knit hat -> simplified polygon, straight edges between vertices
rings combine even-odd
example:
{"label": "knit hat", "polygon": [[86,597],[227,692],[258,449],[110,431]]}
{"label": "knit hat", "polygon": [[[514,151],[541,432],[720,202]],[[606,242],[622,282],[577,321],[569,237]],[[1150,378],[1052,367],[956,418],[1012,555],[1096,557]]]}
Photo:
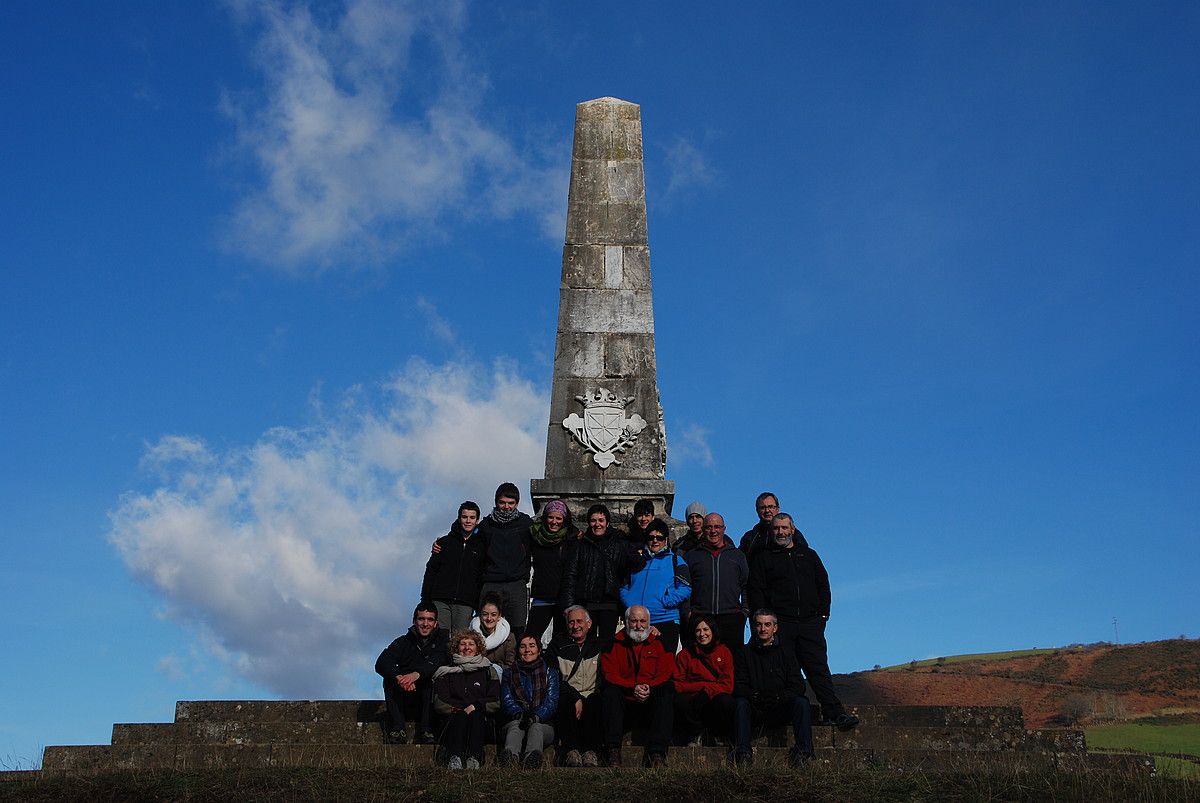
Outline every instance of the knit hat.
{"label": "knit hat", "polygon": [[694,501],[686,507],[685,519],[693,514],[703,516],[707,515],[707,510],[703,504],[697,501]]}
{"label": "knit hat", "polygon": [[545,505],[542,512],[543,516],[548,513],[555,512],[559,513],[565,516],[567,512],[567,508],[564,502],[556,499],[557,500],[552,500]]}

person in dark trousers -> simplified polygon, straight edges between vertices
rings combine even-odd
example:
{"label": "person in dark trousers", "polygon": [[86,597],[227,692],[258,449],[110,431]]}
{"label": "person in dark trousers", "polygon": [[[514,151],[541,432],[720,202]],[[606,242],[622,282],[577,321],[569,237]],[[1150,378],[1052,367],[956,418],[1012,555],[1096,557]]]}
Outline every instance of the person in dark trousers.
{"label": "person in dark trousers", "polygon": [[406,722],[416,722],[415,744],[431,744],[434,740],[431,723],[432,679],[436,670],[448,662],[448,637],[446,632],[438,627],[438,612],[432,603],[422,602],[415,608],[412,625],[406,634],[396,639],[382,651],[376,662],[375,671],[382,676],[387,716],[385,739],[388,743],[404,743],[407,739]]}
{"label": "person in dark trousers", "polygon": [[644,559],[619,528],[611,527],[609,511],[604,504],[595,504],[588,509],[588,529],[583,536],[572,544],[564,566],[562,604],[563,610],[578,603],[587,607],[593,621],[593,632],[603,648],[612,642],[620,614],[620,589],[631,574],[643,568]]}
{"label": "person in dark trousers", "polygon": [[735,656],[734,714],[734,761],[737,766],[749,766],[752,762],[751,735],[753,724],[778,725],[792,723],[794,743],[789,754],[789,764],[797,766],[813,757],[811,711],[799,667],[790,651],[781,646],[777,637],[778,622],[774,613],[768,610],[755,610],[752,623],[753,634],[749,643]]}
{"label": "person in dark trousers", "polygon": [[483,570],[486,550],[477,528],[480,515],[479,506],[471,500],[460,504],[457,518],[447,535],[437,539],[436,546],[427,563],[422,586],[421,599],[433,602],[437,609],[439,627],[450,632],[468,627],[480,597]]}
{"label": "person in dark trousers", "polygon": [[745,554],[735,547],[726,534],[723,517],[718,513],[710,513],[705,518],[703,527],[704,539],[702,544],[685,555],[692,589],[690,604],[692,614],[705,613],[712,616],[722,641],[736,654],[744,644],[745,612],[745,592],[749,571]]}
{"label": "person in dark trousers", "polygon": [[846,712],[835,692],[828,662],[825,631],[830,612],[831,596],[828,574],[820,558],[797,529],[789,513],[778,513],[773,518],[772,544],[758,552],[752,562],[748,587],[748,599],[752,609],[769,608],[778,615],[780,642],[796,659],[821,706],[822,721],[847,731],[859,723],[858,718]]}
{"label": "person in dark trousers", "polygon": [[558,669],[562,678],[558,711],[555,721],[555,730],[560,742],[561,762],[566,767],[599,767],[600,696],[599,691],[601,685],[600,662],[601,649],[598,641],[592,634],[592,619],[584,606],[574,605],[565,610],[566,633],[555,638],[547,655],[547,662]]}
{"label": "person in dark trousers", "polygon": [[481,597],[490,592],[499,593],[505,601],[504,616],[515,632],[522,632],[526,625],[529,606],[528,586],[531,566],[531,542],[530,527],[532,520],[528,515],[517,510],[521,494],[515,484],[505,482],[498,487],[495,496],[495,509],[479,524],[479,531],[488,550],[482,580]]}
{"label": "person in dark trousers", "polygon": [[533,576],[531,587],[531,607],[525,631],[543,641],[548,626],[553,622],[553,638],[559,639],[566,633],[566,624],[563,618],[561,604],[564,563],[570,552],[571,544],[580,537],[566,505],[562,500],[551,500],[544,505],[539,518],[530,527]]}
{"label": "person in dark trousers", "polygon": [[450,642],[453,648],[449,664],[439,667],[434,674],[434,707],[446,720],[442,743],[449,757],[447,768],[452,769],[479,769],[483,762],[483,747],[486,715],[499,709],[500,685],[489,661],[483,654],[483,638],[473,630],[459,630],[450,635]]}
{"label": "person in dark trousers", "polygon": [[649,609],[651,625],[658,630],[660,639],[668,654],[674,654],[678,645],[680,632],[679,605],[690,598],[691,594],[687,565],[669,548],[669,527],[660,519],[654,518],[643,527],[647,538],[640,551],[645,563],[641,570],[632,574],[620,591],[621,601],[627,607],[638,605]]}
{"label": "person in dark trousers", "polygon": [[745,553],[748,560],[752,559],[756,553],[771,543],[772,525],[772,518],[779,512],[780,507],[777,495],[769,491],[764,491],[757,496],[755,502],[755,508],[758,519],[757,523],[743,535],[739,543],[739,548]]}
{"label": "person in dark trousers", "polygon": [[637,719],[648,728],[644,763],[651,767],[664,767],[672,735],[674,661],[650,630],[649,613],[643,606],[633,606],[625,611],[625,627],[601,657],[601,669],[604,681],[601,693],[604,738],[609,766],[622,767],[621,745],[627,719]]}
{"label": "person in dark trousers", "polygon": [[713,619],[703,613],[693,616],[689,626],[692,631],[691,645],[677,652],[674,678],[676,730],[694,746],[701,746],[700,732],[706,728],[710,734],[728,734],[734,713],[734,661],[731,651],[722,644]]}

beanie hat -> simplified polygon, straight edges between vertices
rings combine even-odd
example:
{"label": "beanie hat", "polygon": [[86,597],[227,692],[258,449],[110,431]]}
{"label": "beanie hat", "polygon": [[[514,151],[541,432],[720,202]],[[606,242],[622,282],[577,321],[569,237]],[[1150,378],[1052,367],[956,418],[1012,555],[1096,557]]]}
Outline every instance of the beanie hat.
{"label": "beanie hat", "polygon": [[542,512],[543,516],[548,513],[555,512],[559,513],[565,516],[567,513],[567,507],[563,501],[555,499],[557,500],[552,500],[545,505]]}
{"label": "beanie hat", "polygon": [[685,519],[693,514],[703,516],[707,514],[705,506],[701,503],[697,501],[694,501],[686,507]]}

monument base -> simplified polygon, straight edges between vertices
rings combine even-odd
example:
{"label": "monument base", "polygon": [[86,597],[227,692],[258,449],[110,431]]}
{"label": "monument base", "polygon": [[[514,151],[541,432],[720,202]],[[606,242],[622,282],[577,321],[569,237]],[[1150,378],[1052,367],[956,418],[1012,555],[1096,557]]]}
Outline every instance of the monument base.
{"label": "monument base", "polygon": [[673,504],[675,487],[673,481],[650,479],[589,479],[551,478],[553,479],[531,479],[531,496],[535,512],[539,512],[545,503],[554,499],[562,499],[567,505],[577,526],[586,528],[586,511],[592,504],[603,503],[610,509],[612,524],[620,526],[632,515],[634,505],[638,500],[646,498],[654,500],[656,516],[669,520]]}

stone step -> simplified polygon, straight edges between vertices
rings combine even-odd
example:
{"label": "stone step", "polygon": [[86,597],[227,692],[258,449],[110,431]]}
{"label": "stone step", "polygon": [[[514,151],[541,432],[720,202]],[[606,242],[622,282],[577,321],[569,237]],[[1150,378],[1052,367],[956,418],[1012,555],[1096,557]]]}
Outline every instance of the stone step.
{"label": "stone step", "polygon": [[[323,721],[378,722],[385,716],[382,701],[373,700],[245,701],[214,701],[179,701],[176,705],[175,721],[264,722],[316,722]],[[941,726],[990,728],[1023,728],[1023,718],[1019,707],[984,706],[912,706],[860,705],[847,707],[867,725],[910,726],[932,727]]]}
{"label": "stone step", "polygon": [[[437,755],[433,747],[409,745],[269,745],[158,744],[154,745],[47,746],[43,759],[44,774],[157,769],[190,770],[220,768],[317,767],[330,768],[411,767],[436,764]],[[1103,754],[1063,754],[1015,751],[988,752],[982,751],[826,749],[816,751],[819,765],[938,771],[991,770],[1003,772],[1055,769],[1077,770],[1098,769],[1126,772],[1150,772],[1153,765],[1152,757],[1141,755]],[[728,762],[727,748],[671,748],[668,763],[680,767],[716,767]],[[788,761],[786,748],[755,748],[755,766],[782,766]],[[641,758],[641,750],[626,748],[625,766],[636,766]],[[485,748],[485,765],[494,763],[494,748]],[[547,752],[548,763],[552,758],[553,750]]]}
{"label": "stone step", "polygon": [[872,726],[864,724],[850,731],[833,731],[833,745],[839,749],[915,750],[938,751],[1005,751],[1083,753],[1086,749],[1084,733],[1078,730],[1028,730],[1011,728],[905,727]]}

